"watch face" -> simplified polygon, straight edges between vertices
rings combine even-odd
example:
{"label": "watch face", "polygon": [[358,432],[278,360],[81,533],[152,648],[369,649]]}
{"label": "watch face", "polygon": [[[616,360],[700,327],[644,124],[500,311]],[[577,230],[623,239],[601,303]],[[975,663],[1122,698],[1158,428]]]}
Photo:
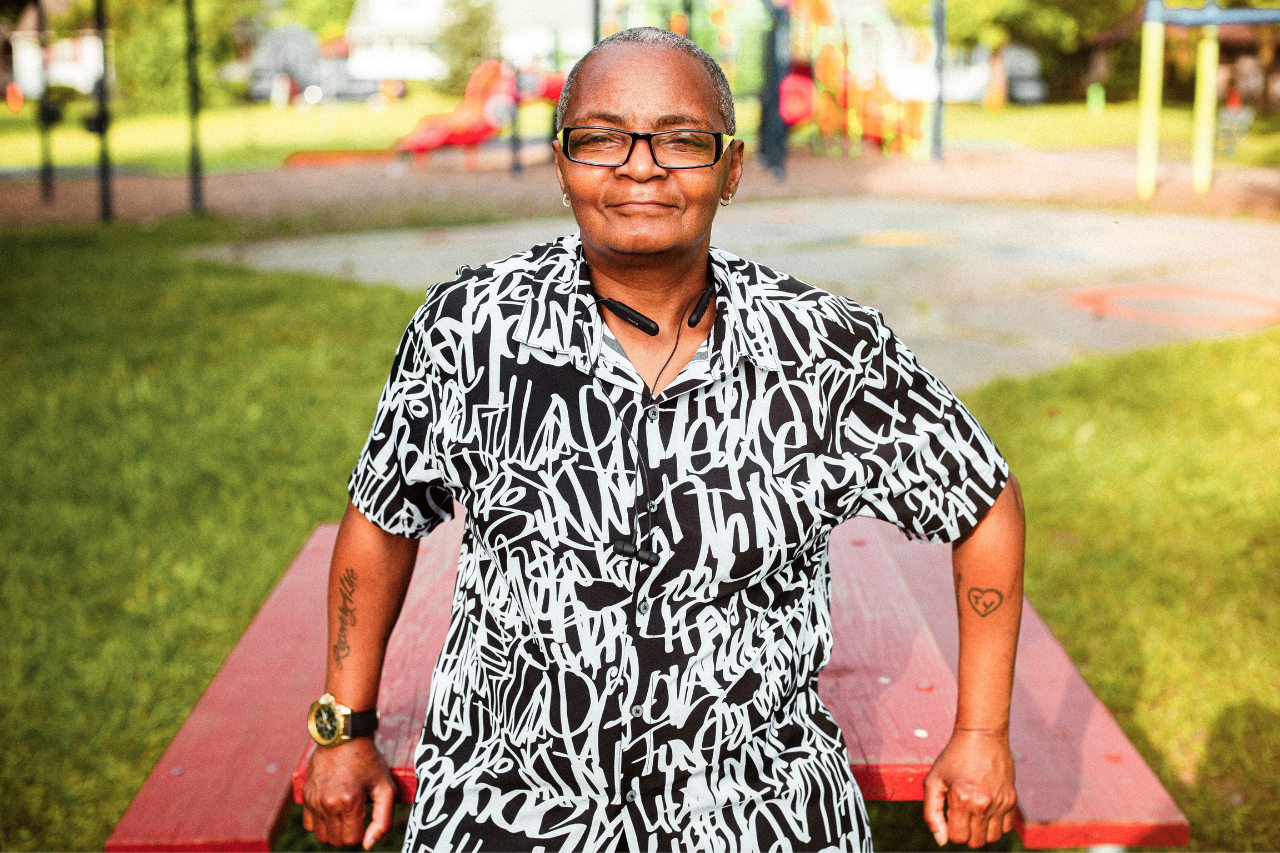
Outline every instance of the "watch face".
{"label": "watch face", "polygon": [[341,726],[336,709],[329,705],[320,705],[316,710],[314,716],[315,731],[320,742],[331,743],[337,739],[341,732]]}

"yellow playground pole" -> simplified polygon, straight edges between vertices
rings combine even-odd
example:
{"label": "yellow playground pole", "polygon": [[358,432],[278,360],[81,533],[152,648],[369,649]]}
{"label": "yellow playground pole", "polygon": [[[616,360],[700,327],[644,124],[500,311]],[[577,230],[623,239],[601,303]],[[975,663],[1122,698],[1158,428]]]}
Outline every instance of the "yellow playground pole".
{"label": "yellow playground pole", "polygon": [[1213,25],[1202,27],[1202,33],[1197,52],[1197,67],[1195,97],[1193,115],[1193,145],[1192,168],[1193,187],[1198,195],[1207,193],[1211,185],[1215,155],[1217,104],[1217,72],[1219,60],[1218,26]]}
{"label": "yellow playground pole", "polygon": [[1142,200],[1149,200],[1155,195],[1158,160],[1159,134],[1159,123],[1162,100],[1164,57],[1164,25],[1162,21],[1149,20],[1144,22],[1142,36],[1139,99],[1139,129],[1137,153],[1137,193]]}

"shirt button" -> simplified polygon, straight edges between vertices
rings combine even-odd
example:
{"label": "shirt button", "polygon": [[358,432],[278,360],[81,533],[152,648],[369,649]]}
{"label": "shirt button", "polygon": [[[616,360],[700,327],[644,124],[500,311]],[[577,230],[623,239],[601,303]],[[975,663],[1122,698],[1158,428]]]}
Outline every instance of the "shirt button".
{"label": "shirt button", "polygon": [[641,716],[643,712],[641,705],[636,705],[631,708],[631,712],[632,716],[637,718]]}
{"label": "shirt button", "polygon": [[633,790],[627,792],[625,799],[629,802],[634,802],[637,798],[637,793]]}
{"label": "shirt button", "polygon": [[649,610],[650,604],[646,601],[642,600],[637,604],[637,609],[640,614],[646,614]]}
{"label": "shirt button", "polygon": [[659,414],[657,407],[651,407],[648,412],[648,419],[652,422],[658,420]]}

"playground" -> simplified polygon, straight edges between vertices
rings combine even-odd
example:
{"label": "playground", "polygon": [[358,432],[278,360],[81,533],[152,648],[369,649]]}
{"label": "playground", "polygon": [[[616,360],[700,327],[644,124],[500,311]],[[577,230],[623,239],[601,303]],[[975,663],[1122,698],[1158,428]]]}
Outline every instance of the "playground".
{"label": "playground", "polygon": [[[0,818],[0,848],[101,849],[153,767],[164,778],[195,777],[194,768],[157,763],[277,582],[318,526],[335,520],[397,337],[428,286],[463,264],[492,259],[570,230],[547,158],[546,128],[555,79],[529,80],[516,143],[499,132],[522,99],[521,81],[492,65],[473,97],[376,114],[342,143],[304,149],[291,137],[257,148],[254,172],[234,146],[204,183],[205,217],[188,217],[189,184],[176,168],[116,175],[115,223],[98,226],[98,185],[85,174],[63,174],[47,206],[33,177],[0,181],[0,381],[11,391],[0,419],[3,614],[11,639],[0,683],[13,743],[0,762],[10,806]],[[713,242],[884,310],[891,325],[972,406],[1023,481],[1029,521],[1027,596],[1127,740],[1190,823],[1190,850],[1275,849],[1280,842],[1280,660],[1277,656],[1280,497],[1274,473],[1280,442],[1280,171],[1268,166],[1275,124],[1261,127],[1248,162],[1219,162],[1207,185],[1190,110],[1164,110],[1155,158],[1135,159],[1137,105],[1110,105],[1099,115],[1081,107],[948,111],[949,143],[942,160],[843,151],[811,133],[791,150],[784,181],[752,157],[740,193],[718,219]],[[874,840],[881,850],[933,849],[915,803],[871,803]],[[315,848],[296,811],[288,813],[276,849]],[[280,787],[293,769],[288,759],[261,767]],[[302,116],[320,130],[336,118],[321,107]],[[1140,201],[1135,188],[1155,170],[1152,198]],[[150,126],[138,121],[135,144],[145,147]],[[996,849],[1021,846],[1011,833]]]}
{"label": "playground", "polygon": [[[5,448],[5,617],[15,637],[4,672],[6,702],[49,711],[37,716],[14,714],[15,747],[4,758],[5,788],[18,793],[3,822],[4,846],[19,849],[99,848],[271,587],[317,523],[337,517],[346,470],[360,445],[398,333],[422,294],[352,282],[361,264],[337,275],[245,268],[254,250],[242,224],[175,220],[89,230],[62,226],[3,233],[4,381],[13,391],[0,424]],[[1090,329],[1130,329],[1113,350],[1140,349],[1115,357],[1084,357],[1024,380],[1001,379],[964,394],[1019,472],[1031,517],[1027,594],[1192,825],[1191,849],[1268,849],[1280,835],[1278,678],[1273,644],[1280,603],[1274,600],[1277,415],[1273,390],[1280,360],[1276,332],[1209,331],[1217,340],[1151,347],[1206,332],[1176,325],[1188,311],[1260,321],[1267,307],[1158,291],[1145,303],[1119,288],[1106,300],[1074,307],[1049,290],[1044,305]],[[1265,250],[1272,223],[984,205],[942,206],[930,215],[916,202],[878,202],[849,226],[857,241],[813,227],[804,253],[833,253],[894,299],[895,325],[948,315],[955,291],[930,288],[927,263],[912,280],[929,313],[892,291],[892,275],[961,248],[978,268],[1006,249],[1033,298],[1036,276],[1060,272],[1059,288],[1081,291],[1141,284],[1127,274],[1163,275],[1163,287],[1206,286],[1276,297]],[[1075,212],[1092,228],[1140,228],[1144,220],[1194,235],[1185,251],[1220,245],[1200,269],[1130,270],[1105,263],[1116,249],[1088,245],[1089,229],[1078,226],[1069,246],[1044,237]],[[876,803],[873,820],[881,849],[923,849],[916,806]],[[733,207],[742,228],[794,212],[793,229],[837,201],[762,201]],[[493,235],[490,231],[416,231],[427,248]],[[983,222],[995,216],[1030,242],[983,240]],[[1109,314],[1110,307],[1163,312],[1172,327]],[[243,247],[234,264],[192,257],[220,245]],[[288,850],[305,843],[293,816],[279,842]],[[998,296],[1008,266],[985,281]]]}

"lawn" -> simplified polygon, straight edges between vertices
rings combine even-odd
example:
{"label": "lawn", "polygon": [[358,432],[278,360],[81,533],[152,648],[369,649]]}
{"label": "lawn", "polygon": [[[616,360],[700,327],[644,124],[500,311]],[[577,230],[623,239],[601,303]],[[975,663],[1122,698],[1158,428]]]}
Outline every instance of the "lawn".
{"label": "lawn", "polygon": [[[450,110],[458,101],[419,88],[406,98],[375,109],[362,102],[327,102],[311,108],[275,109],[266,104],[233,106],[204,112],[201,119],[201,140],[205,165],[211,171],[277,168],[291,152],[304,150],[385,149],[411,130],[422,115]],[[1081,104],[1059,104],[1030,107],[1009,106],[995,114],[975,105],[949,105],[945,117],[945,132],[950,144],[960,147],[1021,145],[1043,148],[1133,148],[1137,141],[1137,103],[1109,104],[1101,113],[1091,113]],[[189,152],[188,119],[182,115],[121,117],[113,124],[110,140],[113,159],[123,166],[149,169],[162,174],[179,174],[187,168]],[[34,104],[28,104],[19,116],[0,111],[0,169],[35,168],[39,162],[39,138],[34,129]],[[61,166],[87,166],[97,163],[98,141],[79,124],[89,105],[78,102],[52,134],[54,163]],[[1259,119],[1230,162],[1254,165],[1280,165],[1280,115]],[[1162,113],[1161,134],[1163,157],[1189,160],[1192,123],[1189,107],[1167,106]],[[542,138],[550,128],[551,105],[539,102],[520,109],[520,129],[524,139]],[[739,103],[740,135],[754,145],[759,106],[753,98]],[[802,128],[795,134],[795,144],[803,144],[813,133]]]}
{"label": "lawn", "polygon": [[[9,736],[0,763],[0,849],[98,849],[259,604],[313,526],[341,515],[346,475],[360,447],[397,338],[421,296],[313,276],[258,273],[180,258],[178,249],[193,242],[244,236],[231,223],[174,221],[147,230],[133,226],[0,233],[0,387],[0,515],[0,611],[9,636],[0,673],[0,708]],[[996,383],[967,396],[1024,483],[1030,527],[1027,591],[1104,701],[1191,819],[1194,849],[1276,849],[1280,842],[1280,500],[1274,461],[1280,457],[1280,333],[1084,362],[1029,381]],[[882,849],[926,849],[916,804],[875,805],[875,834]],[[296,813],[281,846],[304,845]]]}
{"label": "lawn", "polygon": [[[1092,113],[1081,104],[1051,104],[1031,107],[1009,106],[997,113],[992,113],[977,105],[950,105],[945,115],[945,135],[955,146],[1016,145],[1048,149],[1093,148],[1136,148],[1138,125],[1137,102],[1108,104],[1101,112]],[[1239,142],[1234,158],[1219,157],[1218,165],[1280,166],[1280,117],[1280,113],[1256,119],[1246,137]],[[1186,161],[1191,158],[1192,112],[1190,106],[1166,105],[1161,113],[1159,129],[1162,158]]]}
{"label": "lawn", "polygon": [[[422,88],[413,90],[407,98],[371,105],[365,102],[324,102],[313,107],[277,109],[267,104],[246,104],[205,111],[199,120],[203,160],[210,171],[277,168],[288,154],[299,150],[386,149],[411,130],[423,115],[450,111],[460,101]],[[189,152],[189,120],[184,114],[121,117],[113,123],[109,139],[113,160],[123,166],[144,167],[160,173],[182,173],[187,167]],[[38,166],[40,153],[33,101],[18,116],[0,111],[0,168],[32,168]],[[52,133],[53,159],[56,166],[85,166],[98,163],[98,137],[85,131],[79,121],[89,110],[87,102],[76,102]],[[533,136],[544,136],[549,128],[550,107],[532,104],[521,111],[521,129]]]}

